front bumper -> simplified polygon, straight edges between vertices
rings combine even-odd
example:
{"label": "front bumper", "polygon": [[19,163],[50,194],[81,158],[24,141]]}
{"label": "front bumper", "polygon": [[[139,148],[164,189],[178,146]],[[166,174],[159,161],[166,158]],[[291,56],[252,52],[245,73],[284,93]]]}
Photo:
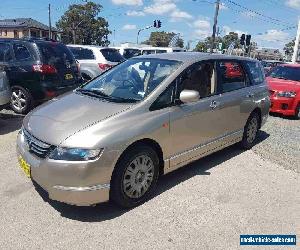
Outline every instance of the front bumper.
{"label": "front bumper", "polygon": [[271,99],[271,103],[270,112],[277,113],[288,116],[294,116],[296,111],[297,103],[296,98],[292,98],[276,97],[272,97]]}
{"label": "front bumper", "polygon": [[100,163],[106,161],[82,162],[77,162],[57,161],[46,158],[47,159],[41,159],[28,151],[23,135],[19,133],[17,140],[17,149],[18,157],[21,156],[30,165],[31,173],[31,179],[35,182],[48,193],[50,199],[74,205],[82,206],[86,206],[108,201],[109,197],[110,179],[112,170],[111,170]]}

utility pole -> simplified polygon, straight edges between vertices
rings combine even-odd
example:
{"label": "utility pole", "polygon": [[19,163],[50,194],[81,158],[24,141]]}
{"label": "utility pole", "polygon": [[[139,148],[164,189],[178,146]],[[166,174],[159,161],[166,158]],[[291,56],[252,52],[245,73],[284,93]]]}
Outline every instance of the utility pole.
{"label": "utility pole", "polygon": [[53,38],[52,37],[52,33],[51,35],[52,32],[51,27],[51,4],[49,4],[48,7],[48,11],[49,25],[49,39]]}
{"label": "utility pole", "polygon": [[294,48],[292,59],[292,63],[296,63],[299,59],[299,55],[300,49],[299,50],[300,36],[300,21],[299,19],[298,26],[297,34],[296,38]]}
{"label": "utility pole", "polygon": [[216,0],[215,10],[214,21],[213,29],[212,38],[210,52],[213,53],[213,49],[215,48],[215,39],[216,35],[217,23],[218,16],[220,4],[220,0]]}

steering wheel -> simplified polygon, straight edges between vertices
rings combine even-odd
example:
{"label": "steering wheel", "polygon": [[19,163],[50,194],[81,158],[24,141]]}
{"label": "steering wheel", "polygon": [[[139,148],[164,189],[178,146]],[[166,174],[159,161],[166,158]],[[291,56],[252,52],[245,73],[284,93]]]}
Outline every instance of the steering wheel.
{"label": "steering wheel", "polygon": [[[124,81],[123,79],[123,87],[125,88],[127,86],[129,87],[131,91],[135,94],[137,94],[139,91],[138,87],[135,82],[129,79],[125,79]],[[129,83],[125,85],[125,82]]]}

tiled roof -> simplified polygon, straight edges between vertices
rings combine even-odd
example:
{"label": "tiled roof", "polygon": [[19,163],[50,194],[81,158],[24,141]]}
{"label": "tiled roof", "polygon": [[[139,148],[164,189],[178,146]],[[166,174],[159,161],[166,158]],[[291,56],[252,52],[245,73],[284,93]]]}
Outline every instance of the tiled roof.
{"label": "tiled roof", "polygon": [[[17,28],[21,27],[32,28],[36,28],[46,30],[50,29],[49,28],[48,26],[38,21],[31,18],[17,18],[13,19],[6,19],[0,20],[0,28]],[[52,28],[53,31],[57,31],[57,29],[53,27]]]}

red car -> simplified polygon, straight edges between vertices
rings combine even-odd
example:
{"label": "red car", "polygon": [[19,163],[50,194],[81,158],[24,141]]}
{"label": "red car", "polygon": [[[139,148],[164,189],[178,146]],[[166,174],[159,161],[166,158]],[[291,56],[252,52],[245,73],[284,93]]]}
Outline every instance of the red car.
{"label": "red car", "polygon": [[279,113],[283,115],[290,116],[294,116],[300,120],[300,64],[283,64],[277,66],[270,70],[267,74],[267,80],[269,88],[270,93],[271,105],[270,112]]}

